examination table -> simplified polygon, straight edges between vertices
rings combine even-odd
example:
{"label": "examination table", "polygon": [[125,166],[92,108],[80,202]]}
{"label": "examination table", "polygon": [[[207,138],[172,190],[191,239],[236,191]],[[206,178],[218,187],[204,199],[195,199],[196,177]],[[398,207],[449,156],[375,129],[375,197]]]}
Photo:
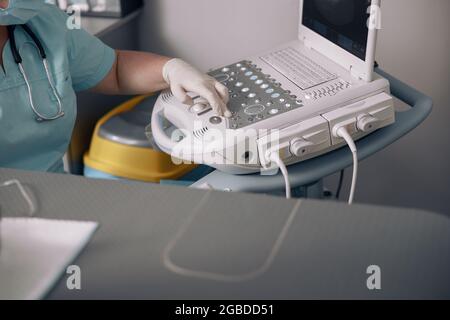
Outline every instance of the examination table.
{"label": "examination table", "polygon": [[[0,183],[13,178],[21,181],[37,203],[37,217],[44,218],[98,221],[100,226],[90,242],[74,263],[82,269],[82,290],[68,290],[66,286],[67,275],[63,275],[47,298],[52,299],[326,299],[383,299],[450,298],[450,219],[444,215],[417,210],[360,205],[349,206],[331,201],[291,200],[261,195],[197,190],[171,186],[150,185],[141,183],[95,180],[73,176],[0,169]],[[10,191],[0,190],[0,201],[5,216],[13,216],[20,200]],[[366,280],[371,276],[367,267],[377,265],[380,271],[381,289],[369,290]]]}

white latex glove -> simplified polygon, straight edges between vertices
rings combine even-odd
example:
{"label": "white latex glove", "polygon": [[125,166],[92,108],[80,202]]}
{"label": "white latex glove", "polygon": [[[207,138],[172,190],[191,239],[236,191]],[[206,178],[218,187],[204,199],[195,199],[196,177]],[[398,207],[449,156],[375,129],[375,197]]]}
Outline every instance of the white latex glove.
{"label": "white latex glove", "polygon": [[229,93],[227,87],[222,84],[210,76],[202,73],[187,63],[180,59],[172,59],[165,64],[163,68],[163,76],[165,80],[170,86],[172,92],[176,98],[184,104],[193,105],[192,99],[186,92],[192,92],[207,100],[207,101],[218,115],[227,117],[231,117],[231,112],[227,109],[227,104],[229,100]]}

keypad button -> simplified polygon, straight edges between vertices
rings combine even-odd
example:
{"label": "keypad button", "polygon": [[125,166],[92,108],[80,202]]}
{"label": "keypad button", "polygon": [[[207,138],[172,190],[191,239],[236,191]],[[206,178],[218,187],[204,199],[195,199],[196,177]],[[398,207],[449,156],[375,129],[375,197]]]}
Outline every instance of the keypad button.
{"label": "keypad button", "polygon": [[230,70],[230,68],[226,67],[222,69],[222,72],[229,72]]}
{"label": "keypad button", "polygon": [[246,87],[241,90],[241,91],[245,93],[248,92],[249,92],[250,89],[247,87]]}
{"label": "keypad button", "polygon": [[242,87],[243,86],[243,82],[238,82],[234,85],[237,87]]}
{"label": "keypad button", "polygon": [[253,72],[249,71],[245,73],[245,76],[249,77],[253,75]]}
{"label": "keypad button", "polygon": [[273,93],[271,97],[274,98],[279,98],[280,96],[280,94],[278,93],[274,93],[274,95]]}
{"label": "keypad button", "polygon": [[256,94],[254,93],[250,93],[249,95],[248,93],[248,98],[252,98],[256,97]]}
{"label": "keypad button", "polygon": [[279,113],[279,110],[275,108],[274,108],[270,110],[269,109],[269,114],[274,115]]}
{"label": "keypad button", "polygon": [[211,117],[209,120],[211,124],[219,124],[223,121],[222,120],[220,117],[214,116],[215,117]]}
{"label": "keypad button", "polygon": [[254,75],[250,77],[250,80],[254,81],[258,79],[258,76]]}
{"label": "keypad button", "polygon": [[274,91],[274,89],[272,88],[270,88],[265,91],[267,94],[272,94]]}
{"label": "keypad button", "polygon": [[255,82],[257,85],[261,85],[263,82],[264,81],[260,79]]}
{"label": "keypad button", "polygon": [[270,86],[267,84],[262,84],[261,87],[262,89],[266,89]]}

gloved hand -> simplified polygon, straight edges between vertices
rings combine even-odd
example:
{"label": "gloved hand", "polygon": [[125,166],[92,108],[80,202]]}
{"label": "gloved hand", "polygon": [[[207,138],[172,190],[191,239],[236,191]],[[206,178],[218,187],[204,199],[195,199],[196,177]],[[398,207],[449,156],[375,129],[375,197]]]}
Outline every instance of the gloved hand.
{"label": "gloved hand", "polygon": [[227,104],[229,100],[228,88],[216,80],[214,78],[202,73],[187,63],[180,59],[172,59],[165,64],[163,68],[163,76],[165,80],[170,86],[172,92],[177,99],[183,103],[189,105],[193,105],[193,101],[187,94],[187,92],[193,92],[206,99],[216,113],[221,116],[231,117],[231,112],[227,109]]}

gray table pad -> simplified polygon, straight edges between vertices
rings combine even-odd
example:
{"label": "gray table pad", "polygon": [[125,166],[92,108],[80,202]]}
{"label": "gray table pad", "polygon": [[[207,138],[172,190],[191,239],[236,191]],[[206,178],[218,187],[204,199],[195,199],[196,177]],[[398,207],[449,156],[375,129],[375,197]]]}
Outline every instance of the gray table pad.
{"label": "gray table pad", "polygon": [[[82,289],[78,291],[67,290],[65,276],[49,294],[48,299],[298,299],[311,299],[446,298],[450,298],[450,219],[443,215],[418,210],[359,205],[349,206],[340,203],[303,200],[287,200],[270,196],[195,190],[178,187],[126,182],[94,180],[78,177],[0,169],[0,182],[10,179],[19,179],[34,197],[38,206],[37,217],[60,219],[91,220],[100,222],[100,227],[87,247],[74,263],[82,269]],[[16,216],[26,212],[23,202],[13,188],[1,188],[0,203],[3,216]],[[382,290],[368,290],[366,269],[370,265],[378,265],[381,269]]]}

